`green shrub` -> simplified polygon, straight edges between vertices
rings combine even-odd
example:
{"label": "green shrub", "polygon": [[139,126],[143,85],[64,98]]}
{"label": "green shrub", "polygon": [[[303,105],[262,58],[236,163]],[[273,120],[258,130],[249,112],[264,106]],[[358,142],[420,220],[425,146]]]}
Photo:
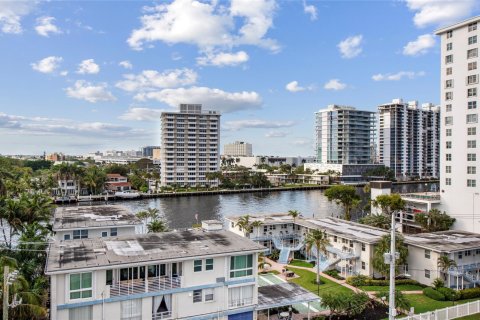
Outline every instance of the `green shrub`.
{"label": "green shrub", "polygon": [[444,287],[440,287],[436,289],[436,290],[441,293],[445,296],[445,300],[450,301],[455,301],[459,299],[460,297],[460,293],[450,288]]}
{"label": "green shrub", "polygon": [[[389,280],[380,280],[372,279],[366,276],[362,275],[357,275],[359,276],[354,276],[348,277],[346,282],[351,285],[356,287],[363,286],[389,286]],[[400,279],[395,281],[396,286],[397,285],[417,285],[422,287],[426,287],[427,286],[423,285],[416,281],[411,279]]]}
{"label": "green shrub", "polygon": [[438,290],[440,288],[441,288],[445,286],[445,282],[440,278],[436,278],[433,282],[432,284],[434,288]]}
{"label": "green shrub", "polygon": [[445,295],[431,287],[427,287],[423,289],[423,294],[430,298],[434,300],[441,301],[445,301]]}
{"label": "green shrub", "polygon": [[347,278],[346,283],[348,283],[348,284],[356,287],[361,286],[367,285],[365,283],[370,279],[366,276],[362,275],[358,275],[356,276],[352,276]]}
{"label": "green shrub", "polygon": [[477,288],[472,288],[461,290],[459,291],[460,297],[460,299],[469,299],[476,298],[480,297],[480,287],[475,287]]}
{"label": "green shrub", "polygon": [[336,279],[340,280],[344,280],[344,278],[343,277],[339,275],[339,271],[335,269],[331,269],[333,270],[329,270],[322,272]]}

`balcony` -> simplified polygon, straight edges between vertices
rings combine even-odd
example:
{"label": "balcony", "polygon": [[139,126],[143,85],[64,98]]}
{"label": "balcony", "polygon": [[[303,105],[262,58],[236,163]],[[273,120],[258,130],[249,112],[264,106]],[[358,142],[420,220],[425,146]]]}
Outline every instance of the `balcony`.
{"label": "balcony", "polygon": [[168,319],[172,318],[172,312],[170,311],[166,311],[168,312],[160,312],[152,314],[152,320],[155,320]]}
{"label": "balcony", "polygon": [[251,298],[247,298],[230,300],[229,303],[229,308],[235,308],[242,307],[250,305],[252,305],[254,301],[253,302],[253,297]]}
{"label": "balcony", "polygon": [[[147,279],[136,279],[132,280],[122,281],[115,283],[110,286],[110,297],[124,296],[152,292],[157,292],[176,288],[180,288],[182,285],[182,276],[178,277],[151,277]],[[162,317],[157,319],[163,319]]]}

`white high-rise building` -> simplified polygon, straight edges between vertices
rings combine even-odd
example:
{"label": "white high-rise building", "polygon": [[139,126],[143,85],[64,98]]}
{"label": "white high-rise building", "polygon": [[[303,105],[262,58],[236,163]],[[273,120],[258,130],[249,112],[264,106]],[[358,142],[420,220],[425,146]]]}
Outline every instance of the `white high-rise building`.
{"label": "white high-rise building", "polygon": [[162,135],[161,140],[162,144],[160,156],[161,160],[161,186],[180,185],[196,186],[199,185],[216,185],[218,181],[206,179],[206,173],[218,171],[219,165],[220,121],[220,114],[215,111],[202,111],[202,104],[180,104],[180,112],[163,112],[161,116]]}
{"label": "white high-rise building", "polygon": [[240,141],[236,141],[233,143],[225,144],[224,147],[224,156],[237,156],[250,157],[253,155],[252,152],[252,144]]}
{"label": "white high-rise building", "polygon": [[480,232],[480,191],[479,187],[480,179],[479,155],[477,151],[480,146],[477,141],[480,134],[478,123],[479,60],[478,55],[479,46],[477,38],[480,36],[477,23],[480,27],[480,15],[453,25],[439,29],[436,33],[441,39],[441,107],[442,119],[440,157],[440,184],[442,209],[446,211],[449,215],[456,218],[455,228],[476,232]]}
{"label": "white high-rise building", "polygon": [[404,103],[402,99],[395,99],[390,103],[383,104],[378,107],[379,126],[378,131],[378,144],[379,162],[393,170],[397,178],[418,177],[438,177],[439,173],[439,142],[440,108],[430,103],[426,103],[419,107],[418,102],[414,101]]}

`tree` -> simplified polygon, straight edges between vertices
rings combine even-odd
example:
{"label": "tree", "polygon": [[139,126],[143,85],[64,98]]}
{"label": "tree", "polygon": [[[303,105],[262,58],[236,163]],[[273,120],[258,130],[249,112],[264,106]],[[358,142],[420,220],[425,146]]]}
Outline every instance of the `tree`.
{"label": "tree", "polygon": [[141,211],[136,214],[136,217],[143,221],[144,225],[148,227],[149,222],[153,221],[155,219],[159,219],[159,210],[156,208],[149,208],[146,210]]}
{"label": "tree", "polygon": [[300,212],[296,210],[289,210],[288,213],[288,215],[292,217],[294,221],[292,222],[295,223],[296,219],[300,214]]}
{"label": "tree", "polygon": [[236,224],[236,226],[240,228],[240,231],[244,231],[243,232],[245,236],[251,232],[250,217],[248,214],[247,215],[241,216],[238,220]]}
{"label": "tree", "polygon": [[394,193],[392,194],[379,195],[376,199],[372,201],[372,205],[377,208],[381,209],[382,214],[390,218],[391,218],[391,215],[398,211],[404,210],[406,204],[399,194]]}
{"label": "tree", "polygon": [[363,224],[387,230],[390,228],[391,221],[390,220],[387,216],[383,215],[369,215],[364,217],[363,217],[358,221],[362,224]]}
{"label": "tree", "polygon": [[423,214],[423,213],[415,215],[415,222],[419,223],[422,227],[422,228],[428,232],[444,231],[448,230],[452,227],[456,220],[456,219],[451,217],[447,214],[437,209],[431,209],[428,214]]}
{"label": "tree", "polygon": [[329,201],[335,201],[337,205],[343,206],[344,210],[344,219],[350,221],[351,219],[351,211],[359,205],[361,201],[360,197],[357,193],[355,187],[351,186],[341,185],[336,185],[338,186],[333,186],[329,188],[325,191],[325,195]]}
{"label": "tree", "polygon": [[156,218],[152,220],[147,224],[148,233],[152,233],[165,232],[169,230],[165,221],[159,218]]}
{"label": "tree", "polygon": [[363,292],[354,293],[352,292],[328,292],[321,295],[321,305],[324,307],[329,309],[332,315],[345,315],[352,318],[361,313],[366,309],[371,302],[371,300],[367,294]]}
{"label": "tree", "polygon": [[[390,266],[384,263],[384,254],[390,251],[390,234],[383,236],[380,240],[375,246],[373,255],[372,264],[376,271],[380,272],[385,277],[389,274]],[[398,266],[407,264],[408,252],[408,246],[405,245],[403,238],[399,233],[395,237],[395,247],[396,247],[395,251],[399,253],[399,257],[395,261],[396,265],[395,272],[398,273]]]}
{"label": "tree", "polygon": [[82,181],[89,191],[90,194],[97,194],[101,193],[102,190],[107,179],[106,174],[102,169],[95,165],[92,165],[86,169]]}
{"label": "tree", "polygon": [[264,223],[260,220],[256,220],[251,223],[250,222],[250,227],[253,232],[253,228],[256,228],[257,232],[257,239],[259,236],[260,228],[263,224]]}
{"label": "tree", "polygon": [[442,255],[438,257],[437,261],[437,265],[441,272],[445,273],[449,277],[447,278],[448,282],[447,284],[449,288],[450,286],[450,278],[447,273],[450,268],[452,268],[457,267],[457,263],[452,259],[450,259],[448,255]]}
{"label": "tree", "polygon": [[311,252],[314,247],[316,251],[316,265],[317,269],[316,276],[316,283],[319,284],[320,282],[320,255],[322,252],[325,256],[327,251],[327,246],[330,246],[330,242],[327,235],[325,231],[320,230],[316,229],[312,229],[306,236],[305,243],[307,252]]}
{"label": "tree", "polygon": [[[395,290],[395,307],[397,311],[408,310],[410,309],[410,302],[401,291],[397,290]],[[376,294],[377,297],[381,297],[381,298],[385,297],[385,302],[388,303],[389,301],[389,292],[385,290],[386,291],[381,291]]]}

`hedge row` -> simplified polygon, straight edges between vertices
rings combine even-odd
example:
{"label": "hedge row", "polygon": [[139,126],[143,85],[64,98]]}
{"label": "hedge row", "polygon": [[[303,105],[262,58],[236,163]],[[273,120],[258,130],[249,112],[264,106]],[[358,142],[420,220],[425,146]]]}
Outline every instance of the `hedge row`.
{"label": "hedge row", "polygon": [[460,299],[468,299],[479,298],[480,296],[480,287],[475,287],[477,288],[472,288],[461,290],[459,291]]}
{"label": "hedge row", "polygon": [[[363,286],[389,286],[389,280],[375,280],[363,275],[358,275],[360,276],[352,276],[347,278],[346,282],[351,285],[356,287]],[[396,286],[397,285],[417,285],[422,287],[426,287],[427,286],[423,285],[418,282],[414,280],[408,279],[401,279],[395,281]]]}
{"label": "hedge row", "polygon": [[428,287],[423,290],[423,292],[426,296],[432,299],[439,301],[450,301],[470,299],[476,298],[480,298],[480,287],[473,288],[456,291],[450,288],[442,287],[437,289],[430,287]]}
{"label": "hedge row", "polygon": [[434,300],[441,301],[445,301],[445,295],[442,293],[431,287],[427,287],[423,289],[423,294],[430,298]]}

